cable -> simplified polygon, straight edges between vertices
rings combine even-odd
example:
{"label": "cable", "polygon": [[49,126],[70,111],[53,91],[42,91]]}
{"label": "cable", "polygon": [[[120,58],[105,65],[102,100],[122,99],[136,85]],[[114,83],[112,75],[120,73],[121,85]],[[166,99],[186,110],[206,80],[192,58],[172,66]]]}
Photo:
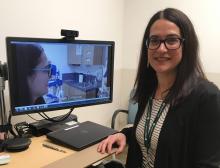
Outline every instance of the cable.
{"label": "cable", "polygon": [[[69,112],[67,114],[60,116],[58,116],[54,118],[49,117],[45,112],[38,113],[41,117],[48,121],[55,122],[60,122],[66,120],[71,114],[74,109],[75,108],[71,108]],[[36,121],[41,121],[34,118],[28,114],[27,114],[30,118]]]}
{"label": "cable", "polygon": [[9,131],[14,137],[15,138],[19,135],[16,135],[16,134],[12,128],[11,120],[12,114],[11,116],[11,111],[9,111],[9,115],[8,120]]}
{"label": "cable", "polygon": [[56,122],[60,122],[66,120],[71,114],[74,109],[75,108],[71,108],[69,112],[66,114],[61,116],[55,117],[56,119],[49,117],[46,113],[42,112],[42,114],[40,113],[41,116],[45,119],[49,121]]}
{"label": "cable", "polygon": [[20,138],[21,137],[28,137],[28,138],[32,136],[32,130],[30,128],[28,123],[26,122],[21,122],[16,124],[15,123],[14,127],[17,132]]}
{"label": "cable", "polygon": [[29,114],[27,114],[30,118],[36,121],[41,121],[37,119],[36,119]]}

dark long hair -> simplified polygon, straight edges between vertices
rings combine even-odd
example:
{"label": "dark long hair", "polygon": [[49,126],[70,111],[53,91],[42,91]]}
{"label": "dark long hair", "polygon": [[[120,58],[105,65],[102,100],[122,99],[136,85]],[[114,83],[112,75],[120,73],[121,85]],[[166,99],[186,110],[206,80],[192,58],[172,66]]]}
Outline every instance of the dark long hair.
{"label": "dark long hair", "polygon": [[202,69],[201,66],[198,54],[199,46],[198,39],[195,31],[193,25],[189,19],[184,13],[179,10],[172,8],[166,8],[165,10],[157,12],[150,20],[146,28],[142,43],[142,46],[140,56],[139,65],[137,75],[135,82],[135,86],[136,92],[134,98],[138,103],[142,103],[146,104],[146,101],[149,96],[151,96],[156,89],[158,83],[156,73],[151,66],[147,67],[148,57],[148,52],[146,45],[146,41],[149,37],[150,29],[154,22],[160,19],[165,19],[174,23],[179,27],[181,35],[185,40],[183,44],[182,55],[182,59],[180,63],[177,68],[177,73],[175,81],[173,85],[170,89],[165,99],[166,102],[172,105],[178,104],[181,101],[188,95],[190,94],[193,89],[198,83],[198,78],[206,78]]}
{"label": "dark long hair", "polygon": [[27,105],[31,105],[32,104],[30,96],[29,86],[28,85],[27,78],[32,75],[33,75],[34,71],[33,70],[40,62],[41,55],[43,51],[43,48],[38,45],[30,44],[16,43],[18,44],[12,44],[15,46],[13,46],[16,57],[15,56],[16,62],[16,70],[18,70],[14,73],[18,74],[15,76],[17,77],[15,83],[16,81],[17,88],[19,88],[19,89],[15,91],[15,97],[16,102],[15,103],[19,106]]}

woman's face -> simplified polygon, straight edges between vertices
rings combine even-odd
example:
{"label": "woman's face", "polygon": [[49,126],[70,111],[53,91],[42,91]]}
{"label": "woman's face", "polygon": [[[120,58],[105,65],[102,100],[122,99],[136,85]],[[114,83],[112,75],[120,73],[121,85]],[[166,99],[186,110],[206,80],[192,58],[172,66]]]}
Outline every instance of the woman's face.
{"label": "woman's face", "polygon": [[[181,62],[182,56],[182,48],[181,44],[179,48],[170,50],[171,49],[167,49],[163,41],[160,45],[159,48],[153,50],[149,49],[148,50],[148,57],[149,63],[151,66],[156,72],[158,74],[176,73],[176,69],[178,64]],[[157,44],[158,40],[166,40],[166,43],[169,48],[172,48],[172,45],[177,41],[174,41],[178,38],[181,38],[180,30],[178,26],[174,23],[164,19],[159,19],[151,26],[150,33],[150,38],[152,42],[152,46],[155,44],[153,43]]]}
{"label": "woman's face", "polygon": [[33,69],[34,73],[29,77],[28,78],[28,84],[30,89],[30,93],[33,99],[37,99],[38,97],[42,96],[48,92],[48,87],[49,73],[49,69],[48,67],[49,63],[46,56],[44,52],[43,52],[40,57],[40,63]]}

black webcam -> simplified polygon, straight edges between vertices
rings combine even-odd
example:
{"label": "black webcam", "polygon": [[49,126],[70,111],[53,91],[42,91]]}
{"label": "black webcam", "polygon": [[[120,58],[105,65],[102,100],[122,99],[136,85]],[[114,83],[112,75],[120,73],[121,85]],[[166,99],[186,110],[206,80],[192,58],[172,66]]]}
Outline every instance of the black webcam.
{"label": "black webcam", "polygon": [[70,40],[74,40],[76,36],[77,38],[79,36],[79,32],[75,30],[71,30],[61,29],[61,36],[64,36],[65,39]]}

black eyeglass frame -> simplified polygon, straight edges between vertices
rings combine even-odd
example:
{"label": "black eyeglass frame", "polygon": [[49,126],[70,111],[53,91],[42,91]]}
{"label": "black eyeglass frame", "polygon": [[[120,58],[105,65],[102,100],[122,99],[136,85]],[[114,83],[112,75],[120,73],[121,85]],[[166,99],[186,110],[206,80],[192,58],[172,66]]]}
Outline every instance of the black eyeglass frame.
{"label": "black eyeglass frame", "polygon": [[[173,37],[162,39],[158,39],[159,43],[160,42],[157,47],[152,49],[153,48],[149,48],[149,43],[150,45],[149,41],[153,38],[151,37],[146,40],[146,45],[147,49],[152,50],[157,50],[161,45],[161,43],[165,43],[164,44],[167,50],[175,50],[179,49],[181,45],[182,45],[185,40],[184,38],[177,37]],[[166,41],[170,39],[178,39],[179,41],[180,42],[178,47],[174,49],[169,49],[167,46]]]}
{"label": "black eyeglass frame", "polygon": [[36,71],[47,72],[48,73],[48,77],[51,78],[52,74],[52,66],[53,65],[49,64],[47,65],[43,68],[35,68],[32,70]]}

